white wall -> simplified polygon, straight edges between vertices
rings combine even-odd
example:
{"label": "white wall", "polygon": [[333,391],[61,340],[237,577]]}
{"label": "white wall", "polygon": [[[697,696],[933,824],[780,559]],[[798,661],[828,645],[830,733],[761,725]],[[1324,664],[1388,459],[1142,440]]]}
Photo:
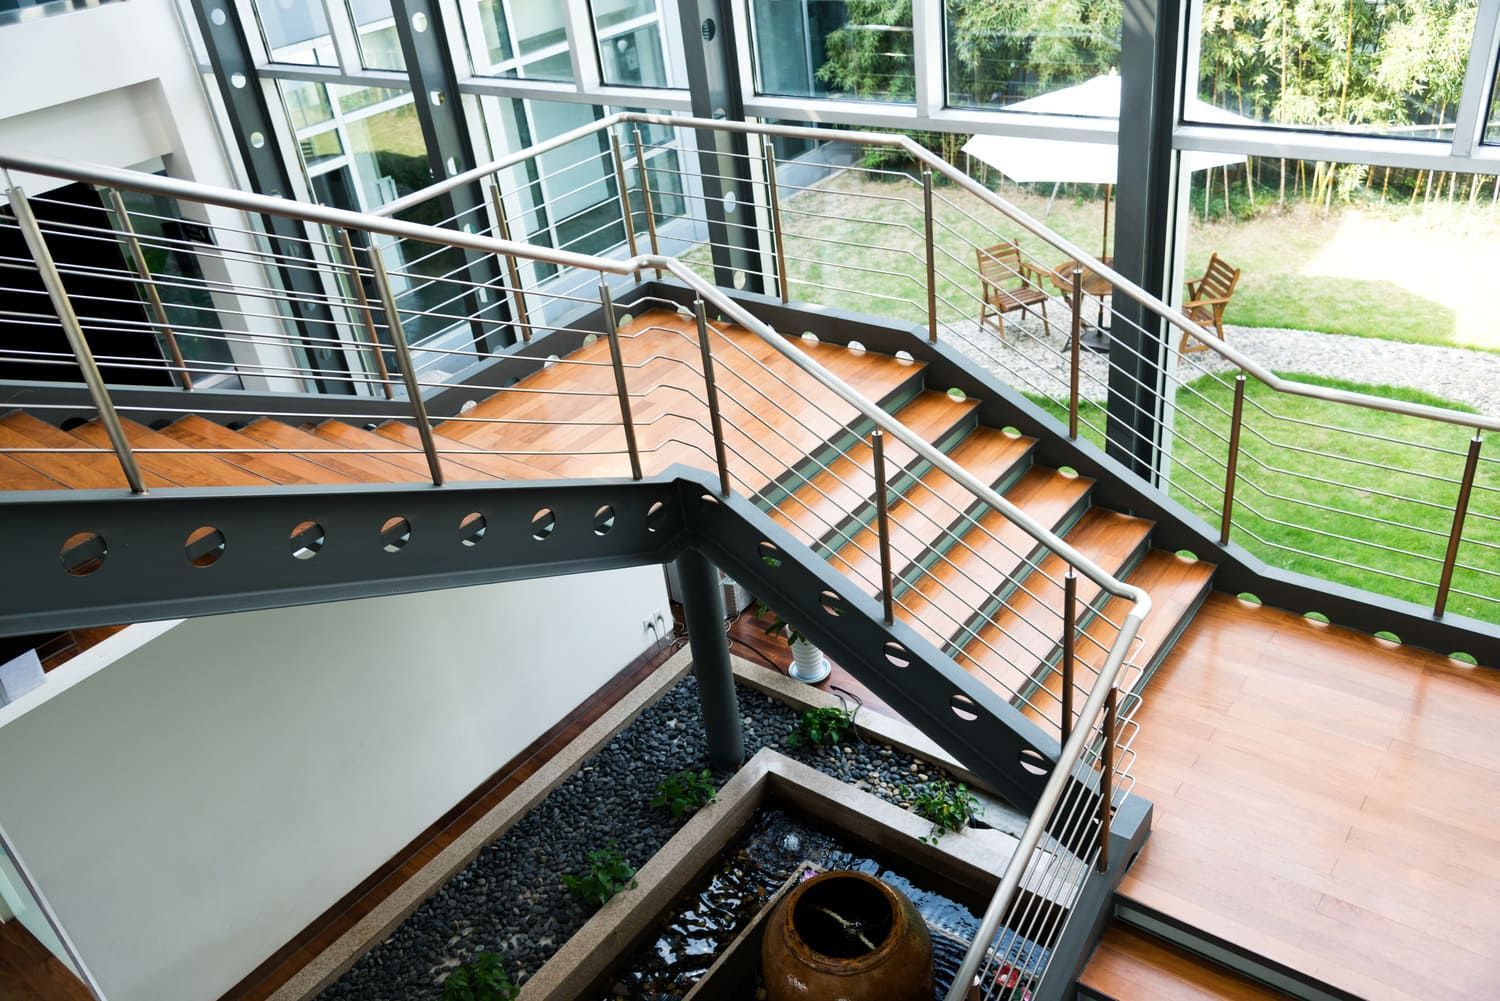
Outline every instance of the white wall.
{"label": "white wall", "polygon": [[200,1001],[217,997],[645,649],[653,639],[642,623],[667,608],[660,567],[646,568],[184,621],[150,643],[0,727],[0,820],[111,1001]]}

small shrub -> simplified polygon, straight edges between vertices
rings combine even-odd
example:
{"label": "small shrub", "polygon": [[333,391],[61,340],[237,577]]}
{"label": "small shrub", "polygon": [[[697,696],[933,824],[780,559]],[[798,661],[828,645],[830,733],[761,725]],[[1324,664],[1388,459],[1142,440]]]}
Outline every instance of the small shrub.
{"label": "small shrub", "polygon": [[901,787],[900,794],[911,801],[913,811],[919,816],[931,822],[933,826],[928,836],[921,840],[934,845],[945,833],[961,831],[984,811],[976,797],[961,783],[940,780],[929,784],[916,793],[908,787]]}
{"label": "small shrub", "polygon": [[601,906],[623,890],[635,888],[638,884],[634,878],[636,871],[625,858],[612,845],[608,847],[587,853],[588,869],[583,875],[564,874],[562,878],[566,888],[581,900],[596,907]]}
{"label": "small shrub", "polygon": [[716,792],[711,773],[707,768],[697,772],[687,769],[668,776],[659,783],[650,802],[651,807],[667,809],[675,820],[695,813],[704,806],[715,801]]}
{"label": "small shrub", "polygon": [[512,1001],[518,995],[518,988],[513,985],[504,968],[503,958],[496,953],[480,952],[472,961],[453,970],[444,983],[443,992],[443,1001]]}
{"label": "small shrub", "polygon": [[790,747],[797,748],[805,745],[830,746],[840,743],[845,735],[853,726],[853,714],[842,707],[824,707],[804,711],[798,722],[786,739],[786,744]]}

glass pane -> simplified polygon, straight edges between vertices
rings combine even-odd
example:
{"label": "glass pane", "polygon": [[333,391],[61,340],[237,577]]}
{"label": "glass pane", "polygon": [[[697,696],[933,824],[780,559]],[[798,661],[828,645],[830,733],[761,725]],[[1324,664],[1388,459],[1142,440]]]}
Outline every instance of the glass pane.
{"label": "glass pane", "polygon": [[288,115],[294,129],[301,130],[330,120],[334,115],[326,88],[323,84],[297,81],[283,81],[280,86]]}
{"label": "glass pane", "polygon": [[607,84],[632,86],[665,87],[667,83],[659,27],[656,23],[599,40],[603,82]]}
{"label": "glass pane", "polygon": [[356,29],[362,64],[367,68],[401,71],[406,69],[390,0],[348,0],[348,7]]}
{"label": "glass pane", "polygon": [[566,43],[565,12],[564,5],[556,0],[511,0],[510,5],[519,53],[524,56],[536,53],[553,46]]}
{"label": "glass pane", "polygon": [[1227,0],[1205,0],[1202,17],[1198,98],[1187,107],[1188,119],[1222,124],[1263,123],[1414,138],[1448,139],[1459,102],[1479,0],[1425,0],[1397,3],[1286,0],[1251,6]]}
{"label": "glass pane", "polygon": [[913,45],[911,3],[905,0],[751,0],[759,92],[776,95],[833,97],[908,102],[914,97]]}
{"label": "glass pane", "polygon": [[514,54],[504,10],[500,0],[480,0],[474,4],[464,4],[462,8],[466,24],[472,24],[479,29],[482,47],[479,51],[470,52],[475,73],[490,74],[501,64],[511,60]]}
{"label": "glass pane", "polygon": [[255,0],[255,7],[268,51],[273,62],[326,65],[338,65],[324,7],[320,2],[302,2],[298,0]]}
{"label": "glass pane", "polygon": [[[1119,72],[1122,0],[1075,0],[1046,4],[978,4],[956,0],[946,0],[945,21],[949,104],[977,108],[1012,107],[1035,97],[1079,84],[1101,75]],[[1078,110],[1038,108],[1038,112],[1079,114],[1087,116],[1118,117],[1118,90],[1111,106],[1108,100],[1096,109],[1097,100],[1080,100]]]}
{"label": "glass pane", "polygon": [[654,14],[657,10],[655,0],[594,0],[592,7],[596,27],[601,31],[634,19]]}

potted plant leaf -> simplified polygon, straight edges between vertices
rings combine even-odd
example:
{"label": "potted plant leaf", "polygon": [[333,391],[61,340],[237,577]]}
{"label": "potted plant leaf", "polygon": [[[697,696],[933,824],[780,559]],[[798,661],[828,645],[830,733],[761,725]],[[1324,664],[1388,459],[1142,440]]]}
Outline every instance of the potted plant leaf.
{"label": "potted plant leaf", "polygon": [[808,684],[818,684],[827,678],[831,672],[831,668],[823,652],[793,626],[772,609],[761,602],[757,608],[762,617],[770,616],[772,623],[764,629],[765,634],[782,636],[789,642],[794,662],[788,672],[790,678]]}

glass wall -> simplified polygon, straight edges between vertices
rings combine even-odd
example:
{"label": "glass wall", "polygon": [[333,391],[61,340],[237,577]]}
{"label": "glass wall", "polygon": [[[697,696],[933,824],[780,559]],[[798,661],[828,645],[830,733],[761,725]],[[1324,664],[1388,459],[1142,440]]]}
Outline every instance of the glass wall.
{"label": "glass wall", "polygon": [[338,65],[324,6],[321,2],[304,2],[300,0],[255,0],[255,7],[264,41],[272,62],[299,64]]}
{"label": "glass wall", "polygon": [[668,85],[668,74],[663,52],[662,27],[655,0],[593,0],[592,9],[599,53],[602,81],[607,84],[629,86],[664,87]]}
{"label": "glass wall", "polygon": [[750,0],[757,78],[757,92],[775,95],[911,102],[915,93],[912,17],[910,0]]}
{"label": "glass wall", "polygon": [[[1415,0],[1406,3],[1281,0],[1267,3],[1248,0],[1204,0],[1198,27],[1201,46],[1197,87],[1199,98],[1216,108],[1253,122],[1424,139],[1449,139],[1459,104],[1479,0]],[[1201,120],[1220,121],[1220,116],[1196,115]]]}
{"label": "glass wall", "polygon": [[460,9],[474,73],[479,75],[564,81],[573,80],[572,64],[567,42],[564,5],[553,0],[461,0]]}
{"label": "glass wall", "polygon": [[[944,25],[946,46],[948,100],[951,105],[970,108],[1003,108],[1107,74],[1119,73],[1122,0],[1071,0],[1042,4],[1010,0],[1000,3],[975,3],[964,0],[946,0]],[[1070,113],[1114,117],[1119,113],[1117,95],[1113,107],[1084,105]]]}
{"label": "glass wall", "polygon": [[[1500,65],[1497,65],[1496,77],[1492,85],[1487,122],[1487,128],[1484,134],[1484,140],[1488,143],[1500,143]],[[1500,63],[1499,58],[1496,63]]]}
{"label": "glass wall", "polygon": [[405,63],[396,29],[390,0],[349,0],[348,7],[355,27],[362,65],[366,68],[399,71],[405,71]]}

